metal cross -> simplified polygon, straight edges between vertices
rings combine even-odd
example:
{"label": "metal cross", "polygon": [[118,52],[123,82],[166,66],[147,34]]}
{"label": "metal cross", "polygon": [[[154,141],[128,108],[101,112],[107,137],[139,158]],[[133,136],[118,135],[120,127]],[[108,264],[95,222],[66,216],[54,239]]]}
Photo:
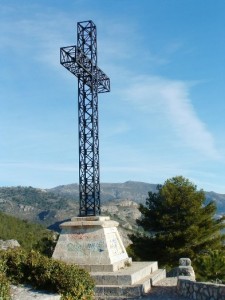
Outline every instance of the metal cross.
{"label": "metal cross", "polygon": [[78,111],[79,133],[79,185],[80,207],[79,212],[80,216],[93,216],[101,214],[100,201],[100,188],[99,165],[99,144],[98,121],[98,93],[110,92],[110,79],[97,65],[97,36],[96,25],[91,21],[77,22],[77,46],[71,46],[60,48],[60,63],[73,74],[78,77]]}

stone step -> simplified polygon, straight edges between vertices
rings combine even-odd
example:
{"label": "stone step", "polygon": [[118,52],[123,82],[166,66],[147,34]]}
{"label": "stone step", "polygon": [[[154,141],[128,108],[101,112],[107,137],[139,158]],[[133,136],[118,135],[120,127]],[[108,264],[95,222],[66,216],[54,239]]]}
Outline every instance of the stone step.
{"label": "stone step", "polygon": [[135,298],[140,297],[151,289],[151,285],[150,276],[143,278],[139,283],[132,285],[97,285],[95,288],[95,300],[118,299],[131,299]]}
{"label": "stone step", "polygon": [[157,283],[158,282],[165,278],[166,278],[166,269],[159,269],[157,270],[152,274],[151,279],[151,286],[155,286]]}
{"label": "stone step", "polygon": [[165,270],[157,270],[152,273],[147,276],[146,276],[134,284],[130,285],[121,284],[119,285],[96,285],[95,290],[95,300],[109,300],[130,299],[135,299],[140,298],[151,289],[151,284],[152,282],[156,283],[157,279],[160,280],[166,276]]}
{"label": "stone step", "polygon": [[156,262],[133,262],[131,265],[117,271],[113,272],[92,272],[91,275],[94,280],[96,285],[105,285],[103,286],[112,285],[133,285],[158,270],[158,263]]}

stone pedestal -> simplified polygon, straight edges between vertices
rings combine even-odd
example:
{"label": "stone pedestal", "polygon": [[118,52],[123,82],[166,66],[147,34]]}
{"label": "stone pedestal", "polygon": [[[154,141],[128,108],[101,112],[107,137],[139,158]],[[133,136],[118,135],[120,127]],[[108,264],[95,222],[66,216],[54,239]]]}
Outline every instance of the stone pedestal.
{"label": "stone pedestal", "polygon": [[150,290],[153,284],[166,277],[165,270],[159,270],[157,262],[132,262],[128,256],[117,229],[119,223],[111,220],[107,217],[100,216],[98,217],[76,217],[60,225],[62,230],[53,254],[53,258],[72,264],[76,264],[89,271],[95,283],[95,300],[112,300],[137,299]]}
{"label": "stone pedestal", "polygon": [[53,254],[53,258],[64,261],[68,263],[73,263],[81,266],[91,272],[101,272],[99,271],[109,272],[116,271],[131,263],[131,260],[128,256],[126,250],[120,237],[117,228],[119,224],[118,222],[110,220],[110,217],[106,217],[100,216],[96,217],[90,216],[92,217],[76,217],[71,219],[71,221],[63,223],[60,226],[62,230]]}

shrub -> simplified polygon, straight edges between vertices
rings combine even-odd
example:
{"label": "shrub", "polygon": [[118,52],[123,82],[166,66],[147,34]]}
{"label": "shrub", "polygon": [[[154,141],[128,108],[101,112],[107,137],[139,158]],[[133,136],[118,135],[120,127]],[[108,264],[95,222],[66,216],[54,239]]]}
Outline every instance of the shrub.
{"label": "shrub", "polygon": [[0,259],[0,299],[8,300],[12,299],[10,297],[10,285],[5,273],[6,269],[6,266],[4,261]]}
{"label": "shrub", "polygon": [[27,256],[25,251],[20,248],[14,249],[9,249],[6,251],[1,251],[0,255],[6,266],[6,274],[9,279],[10,277],[10,281],[15,284],[22,283],[24,282],[26,273],[26,266],[25,262]]}
{"label": "shrub", "polygon": [[12,299],[10,297],[10,285],[8,280],[5,274],[0,272],[0,299],[8,300]]}
{"label": "shrub", "polygon": [[197,279],[203,281],[213,281],[218,279],[224,282],[225,284],[225,253],[224,251],[214,250],[210,250],[197,256],[196,260],[194,261],[194,265],[196,273]]}
{"label": "shrub", "polygon": [[61,294],[62,295],[61,300],[89,300],[93,299],[93,295],[94,283],[88,272],[75,265],[69,265],[63,262],[52,259],[34,251],[28,253],[21,249],[14,249],[3,252],[0,256],[5,260],[7,268],[7,275],[13,283],[27,283],[37,288],[44,289]]}

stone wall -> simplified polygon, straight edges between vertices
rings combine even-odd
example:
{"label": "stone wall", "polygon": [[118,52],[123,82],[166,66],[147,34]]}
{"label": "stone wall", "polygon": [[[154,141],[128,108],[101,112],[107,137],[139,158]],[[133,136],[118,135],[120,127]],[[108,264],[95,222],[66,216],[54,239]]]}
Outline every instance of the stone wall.
{"label": "stone wall", "polygon": [[196,282],[187,278],[186,276],[180,276],[178,279],[177,288],[178,294],[187,297],[188,299],[205,300],[225,300],[225,285],[219,284],[208,283]]}

